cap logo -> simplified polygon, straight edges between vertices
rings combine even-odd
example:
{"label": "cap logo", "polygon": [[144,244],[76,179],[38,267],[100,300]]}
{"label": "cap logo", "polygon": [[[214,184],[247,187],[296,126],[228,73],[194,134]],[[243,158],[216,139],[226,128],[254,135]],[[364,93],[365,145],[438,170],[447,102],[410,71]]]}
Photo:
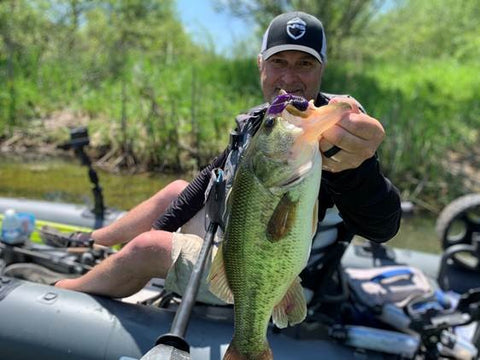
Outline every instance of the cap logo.
{"label": "cap logo", "polygon": [[306,22],[301,19],[302,18],[296,17],[288,21],[286,28],[287,33],[292,39],[297,40],[303,36],[305,36],[304,35],[306,31]]}

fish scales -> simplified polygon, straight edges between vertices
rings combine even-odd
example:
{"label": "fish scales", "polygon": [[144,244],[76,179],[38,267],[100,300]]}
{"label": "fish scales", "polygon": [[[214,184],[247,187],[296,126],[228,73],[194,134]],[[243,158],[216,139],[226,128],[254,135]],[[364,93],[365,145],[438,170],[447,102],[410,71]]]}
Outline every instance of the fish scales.
{"label": "fish scales", "polygon": [[[240,348],[251,348],[250,344],[258,344],[263,347],[266,331],[273,307],[280,301],[294,280],[306,264],[309,253],[311,236],[305,237],[304,231],[312,231],[312,214],[315,200],[318,195],[319,183],[319,171],[315,172],[295,188],[296,192],[305,192],[304,198],[308,194],[308,201],[297,194],[299,201],[297,217],[287,236],[276,242],[272,242],[267,239],[265,226],[262,227],[258,224],[267,224],[271,216],[284,194],[275,195],[263,187],[256,177],[251,175],[251,170],[246,166],[238,170],[237,186],[230,200],[235,204],[231,209],[229,225],[225,237],[230,243],[224,249],[225,263],[229,285],[235,297],[235,331],[239,334],[248,334],[248,337],[236,339]],[[245,207],[250,207],[249,211],[245,211]]]}
{"label": "fish scales", "polygon": [[211,291],[223,300],[234,303],[234,333],[232,341],[223,360],[272,360],[273,356],[266,337],[270,316],[278,327],[296,324],[304,320],[306,313],[306,303],[298,275],[307,263],[317,220],[317,201],[321,178],[321,157],[318,147],[318,139],[326,128],[332,126],[350,109],[349,105],[340,103],[317,108],[311,102],[301,110],[282,105],[281,101],[291,99],[289,94],[279,96],[273,115],[268,111],[264,121],[241,157],[227,203],[227,217],[224,239],[212,264],[209,276]]}

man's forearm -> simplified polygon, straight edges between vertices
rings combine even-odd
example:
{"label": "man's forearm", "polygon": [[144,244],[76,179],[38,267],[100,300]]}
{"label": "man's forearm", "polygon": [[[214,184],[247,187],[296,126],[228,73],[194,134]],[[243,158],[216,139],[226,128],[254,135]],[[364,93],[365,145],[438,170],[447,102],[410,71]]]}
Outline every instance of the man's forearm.
{"label": "man's forearm", "polygon": [[157,230],[163,230],[172,232],[175,231],[189,220],[203,207],[205,198],[205,192],[209,183],[212,170],[218,167],[223,167],[228,153],[228,148],[223,153],[214,159],[211,164],[201,171],[189,185],[184,190],[170,205],[165,212],[158,217],[153,223],[153,228]]}
{"label": "man's forearm", "polygon": [[176,180],[168,185],[151,197],[138,205],[131,210],[124,216],[108,226],[94,231],[92,237],[98,245],[110,246],[128,242],[138,235],[151,229],[152,223],[158,215],[164,212],[172,201],[178,196],[188,183],[182,180]]}
{"label": "man's forearm", "polygon": [[391,182],[380,173],[378,160],[374,157],[364,162],[358,169],[349,170],[336,174],[325,174],[324,179],[331,195],[347,227],[356,234],[376,242],[388,241],[396,234],[400,225],[401,215],[401,208],[399,192],[391,183]]}

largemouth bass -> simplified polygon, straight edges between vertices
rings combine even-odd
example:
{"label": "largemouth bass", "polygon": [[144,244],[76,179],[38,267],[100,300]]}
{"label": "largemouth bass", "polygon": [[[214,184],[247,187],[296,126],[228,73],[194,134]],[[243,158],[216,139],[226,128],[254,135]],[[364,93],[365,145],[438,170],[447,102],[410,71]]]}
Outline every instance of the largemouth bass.
{"label": "largemouth bass", "polygon": [[270,316],[277,326],[281,328],[302,322],[306,316],[306,303],[298,275],[306,265],[310,252],[312,238],[316,231],[317,217],[317,201],[321,178],[321,158],[318,141],[323,131],[334,125],[345,113],[351,110],[349,104],[339,103],[318,108],[304,99],[283,93],[272,102],[259,129],[242,155],[227,202],[227,217],[224,239],[217,252],[209,274],[210,290],[221,299],[234,305],[234,334],[223,360],[271,360],[273,356],[266,337]]}

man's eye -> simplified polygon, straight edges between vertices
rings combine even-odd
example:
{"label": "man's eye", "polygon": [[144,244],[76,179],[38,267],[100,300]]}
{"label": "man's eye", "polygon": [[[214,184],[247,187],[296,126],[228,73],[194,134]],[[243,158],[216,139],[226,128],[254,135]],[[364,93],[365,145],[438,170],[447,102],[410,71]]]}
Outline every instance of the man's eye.
{"label": "man's eye", "polygon": [[302,62],[297,63],[298,68],[303,69],[309,69],[313,67],[313,62],[306,60],[304,61],[300,61]]}
{"label": "man's eye", "polygon": [[273,64],[273,65],[278,67],[285,66],[285,61],[281,59],[275,58],[274,58],[270,60],[270,63]]}

